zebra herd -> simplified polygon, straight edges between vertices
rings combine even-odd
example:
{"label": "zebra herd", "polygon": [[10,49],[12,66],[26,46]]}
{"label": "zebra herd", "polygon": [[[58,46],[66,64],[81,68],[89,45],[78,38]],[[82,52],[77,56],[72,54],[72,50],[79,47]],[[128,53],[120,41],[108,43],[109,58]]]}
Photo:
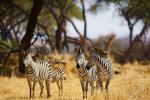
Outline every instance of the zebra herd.
{"label": "zebra herd", "polygon": [[[79,47],[74,49],[74,53],[76,65],[77,71],[78,69],[78,74],[82,89],[83,94],[83,98],[87,98],[88,86],[89,83],[91,87],[91,95],[93,95],[95,90],[99,88],[101,88],[102,91],[103,89],[103,82],[106,81],[105,89],[108,94],[108,88],[110,80],[112,77],[113,76],[113,72],[111,62],[108,58],[106,53],[103,51],[99,49],[96,49],[90,50],[90,55],[87,60],[86,57],[82,48]],[[63,88],[63,86],[62,81],[66,79],[64,75],[64,70],[61,68],[54,68],[47,62],[49,61],[39,60],[35,61],[33,60],[31,55],[29,52],[25,52],[24,59],[23,61],[26,67],[26,76],[28,83],[30,92],[29,97],[34,97],[34,94],[36,82],[38,82],[40,85],[41,90],[40,93],[40,97],[42,97],[43,93],[43,87],[44,89],[43,82],[44,80],[46,84],[47,93],[47,97],[49,97],[51,96],[50,91],[50,86],[52,82],[56,82],[60,93],[62,94]]]}

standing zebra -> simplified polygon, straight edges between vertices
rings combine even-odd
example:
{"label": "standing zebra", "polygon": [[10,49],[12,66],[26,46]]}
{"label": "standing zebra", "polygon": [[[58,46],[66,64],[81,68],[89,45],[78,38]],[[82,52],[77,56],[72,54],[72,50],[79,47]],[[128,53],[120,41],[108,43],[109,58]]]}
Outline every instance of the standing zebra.
{"label": "standing zebra", "polygon": [[82,88],[83,96],[83,98],[87,98],[88,87],[88,83],[90,83],[91,89],[91,95],[93,95],[95,87],[94,84],[94,82],[98,81],[97,80],[97,71],[96,66],[92,68],[89,70],[86,69],[87,59],[86,61],[85,57],[83,53],[83,50],[80,48],[75,48],[75,59],[77,64],[76,67],[78,70],[78,74]]}
{"label": "standing zebra", "polygon": [[33,76],[35,76],[35,73],[33,73],[33,70],[31,66],[26,66],[25,71],[25,76],[26,76],[29,87],[29,93],[30,91],[29,96],[30,98],[35,96],[34,95],[36,81],[38,81],[41,89],[40,93],[40,97],[42,97],[43,91],[44,85],[43,87],[43,82],[42,81],[35,79],[37,78]]}
{"label": "standing zebra", "polygon": [[110,80],[111,79],[113,75],[112,64],[110,60],[110,59],[107,58],[107,53],[106,53],[99,49],[95,49],[90,51],[90,56],[88,60],[88,62],[86,66],[86,67],[88,70],[92,67],[90,66],[97,65],[98,77],[98,84],[100,85],[102,92],[103,90],[103,81],[106,81],[105,89],[108,94],[108,88]]}
{"label": "standing zebra", "polygon": [[[57,84],[60,92],[60,89],[62,89],[62,83],[60,87],[59,82],[60,81],[61,81],[66,78],[64,76],[64,71],[61,69],[60,68],[56,69],[52,69],[52,68],[47,61],[40,61],[34,62],[30,54],[26,54],[28,55],[24,58],[24,63],[26,67],[26,69],[30,70],[27,74],[26,76],[28,76],[27,78],[27,80],[29,76],[32,80],[28,80],[30,91],[30,97],[31,95],[31,81],[34,81],[33,84],[34,82],[33,87],[33,93],[34,95],[34,90],[36,82],[37,81],[39,81],[42,85],[40,86],[43,86],[43,82],[45,79],[46,83],[47,93],[47,97],[50,97],[51,96],[49,88],[50,83],[53,82],[57,82]],[[42,95],[43,91],[43,87],[41,87],[41,91],[40,95]]]}
{"label": "standing zebra", "polygon": [[[50,76],[50,78],[48,79],[50,83],[52,83],[56,82],[59,90],[59,95],[61,93],[62,95],[63,90],[63,86],[62,81],[67,79],[65,77],[64,73],[65,75],[63,68],[59,67],[56,67],[52,68],[47,61],[44,61],[40,60],[36,62],[40,64],[43,66],[49,66],[50,70],[50,72],[48,73]],[[47,91],[49,91],[48,89]]]}
{"label": "standing zebra", "polygon": [[58,90],[59,88],[59,93],[61,93],[62,95],[63,90],[63,86],[62,81],[67,79],[65,78],[64,74],[64,70],[62,68],[56,67],[54,69],[53,67],[52,75],[51,82],[57,82]]}
{"label": "standing zebra", "polygon": [[[59,67],[56,67],[52,68],[49,64],[50,70],[51,68],[50,74],[50,78],[48,80],[53,83],[54,82],[56,82],[60,93],[62,93],[63,89],[63,86],[62,81],[67,79],[65,78],[64,74],[64,72],[63,68]],[[36,62],[40,64],[43,66],[47,66],[48,62],[46,61],[45,61],[40,60]]]}

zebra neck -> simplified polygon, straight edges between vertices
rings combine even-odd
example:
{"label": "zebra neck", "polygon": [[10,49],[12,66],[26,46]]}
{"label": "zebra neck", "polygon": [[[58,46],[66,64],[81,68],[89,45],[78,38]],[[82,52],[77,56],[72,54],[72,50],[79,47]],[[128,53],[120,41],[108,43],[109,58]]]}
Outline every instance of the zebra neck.
{"label": "zebra neck", "polygon": [[31,66],[33,70],[37,67],[39,67],[39,66],[36,62],[32,61],[30,64],[30,66]]}
{"label": "zebra neck", "polygon": [[88,74],[88,70],[83,66],[80,66],[79,70],[78,68],[79,75],[83,77],[84,76]]}
{"label": "zebra neck", "polygon": [[88,74],[88,70],[87,70],[84,68],[81,69],[80,67],[79,73],[80,77],[81,75],[82,77],[87,75]]}
{"label": "zebra neck", "polygon": [[33,66],[30,66],[26,67],[26,73],[29,74],[33,74],[34,70],[32,67]]}
{"label": "zebra neck", "polygon": [[100,59],[96,59],[98,60],[96,61],[98,66],[101,68],[100,66],[102,66],[105,62],[106,59],[104,58],[98,58]]}

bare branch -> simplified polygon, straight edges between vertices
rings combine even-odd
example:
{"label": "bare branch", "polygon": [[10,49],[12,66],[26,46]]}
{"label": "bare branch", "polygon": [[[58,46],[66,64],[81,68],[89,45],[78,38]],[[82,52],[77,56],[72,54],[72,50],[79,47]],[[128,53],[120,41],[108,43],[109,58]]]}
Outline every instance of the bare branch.
{"label": "bare branch", "polygon": [[49,3],[45,0],[43,0],[44,5],[46,6],[51,13],[55,19],[55,20],[57,23],[58,24],[59,23],[59,19],[56,13]]}
{"label": "bare branch", "polygon": [[72,20],[70,19],[65,15],[66,20],[70,22],[79,36],[81,37],[82,35],[81,34]]}

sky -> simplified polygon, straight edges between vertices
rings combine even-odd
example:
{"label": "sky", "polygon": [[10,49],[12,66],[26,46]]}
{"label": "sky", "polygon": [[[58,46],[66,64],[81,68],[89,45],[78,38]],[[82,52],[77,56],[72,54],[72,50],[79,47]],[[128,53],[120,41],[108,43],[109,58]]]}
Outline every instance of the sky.
{"label": "sky", "polygon": [[[120,17],[117,10],[116,10],[114,5],[111,5],[109,8],[105,9],[99,10],[97,14],[92,14],[89,12],[86,13],[87,23],[87,36],[92,39],[96,39],[97,38],[101,35],[103,35],[104,36],[109,34],[113,32],[114,33],[116,34],[116,37],[120,38],[127,37],[129,36],[129,32],[127,24],[123,17]],[[70,23],[67,23],[67,31],[69,36],[76,37],[78,36],[76,32],[75,33],[74,29]],[[76,19],[73,19],[74,22],[81,33],[83,34],[83,29],[84,31],[83,27],[84,27],[83,21],[80,21]],[[140,32],[140,31],[142,27],[142,23],[140,22],[135,26],[134,35],[135,35]]]}

